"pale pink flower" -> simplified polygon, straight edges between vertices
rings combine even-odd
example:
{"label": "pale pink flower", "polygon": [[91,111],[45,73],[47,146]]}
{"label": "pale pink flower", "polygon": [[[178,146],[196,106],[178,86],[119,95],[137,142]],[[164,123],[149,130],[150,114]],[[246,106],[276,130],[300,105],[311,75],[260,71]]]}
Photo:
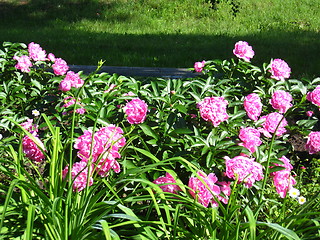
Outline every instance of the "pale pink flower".
{"label": "pale pink flower", "polygon": [[54,62],[55,62],[56,59],[54,54],[53,53],[49,53],[47,57],[49,61]]}
{"label": "pale pink flower", "polygon": [[79,87],[83,86],[84,82],[80,77],[78,73],[74,73],[73,71],[68,71],[65,78],[64,79],[64,80],[69,81],[71,82],[71,86],[75,88],[81,88]]}
{"label": "pale pink flower", "polygon": [[231,182],[227,182],[223,181],[225,182],[217,182],[217,183],[220,187],[221,193],[223,193],[223,196],[219,195],[218,196],[218,200],[224,203],[225,204],[227,204],[229,199],[229,197],[231,194],[231,186],[230,188]]}
{"label": "pale pink flower", "polygon": [[[22,141],[22,145],[23,151],[29,159],[33,160],[37,162],[41,162],[45,157],[44,153],[41,151],[45,151],[45,148],[43,144],[39,138],[37,137],[35,133],[33,135],[34,139],[35,137],[36,143],[28,136],[27,135],[23,137]],[[39,147],[40,145],[40,149]]]}
{"label": "pale pink flower", "polygon": [[145,120],[148,109],[148,105],[142,100],[138,98],[134,98],[136,99],[133,99],[129,102],[123,108],[127,116],[127,119],[130,124],[136,124],[143,123]]}
{"label": "pale pink flower", "polygon": [[18,62],[15,66],[15,68],[21,70],[23,72],[30,72],[30,67],[32,67],[32,64],[29,57],[25,55],[19,57],[18,56],[14,56],[13,59],[18,61]]}
{"label": "pale pink flower", "polygon": [[33,42],[32,42],[28,44],[28,47],[29,57],[35,61],[46,61],[46,51],[41,48],[40,45]]}
{"label": "pale pink flower", "polygon": [[226,176],[230,178],[235,180],[238,179],[238,183],[243,182],[245,186],[245,187],[250,188],[257,181],[259,181],[263,179],[263,172],[262,165],[254,160],[254,158],[250,158],[242,156],[237,156],[231,159],[227,156],[223,159],[225,159],[226,169]]}
{"label": "pale pink flower", "polygon": [[194,65],[194,70],[197,72],[202,72],[205,65],[205,61],[201,61],[203,62],[195,62]]}
{"label": "pale pink flower", "polygon": [[246,148],[252,153],[254,153],[256,149],[256,147],[260,146],[262,143],[262,141],[260,139],[260,132],[256,129],[251,127],[247,127],[245,128],[241,128],[239,133],[239,137],[242,142],[242,143],[238,144]]}
{"label": "pale pink flower", "polygon": [[[71,177],[73,181],[73,186],[72,184],[73,190],[79,192],[85,189],[87,185],[87,181],[88,182],[88,186],[91,186],[93,183],[92,173],[90,174],[89,183],[88,180],[88,167],[86,162],[81,161],[73,164],[71,171]],[[64,179],[66,178],[69,170],[68,166],[66,166],[62,173]],[[92,171],[92,166],[90,170]]]}
{"label": "pale pink flower", "polygon": [[59,85],[58,89],[64,92],[70,91],[72,86],[72,84],[70,80],[65,80],[65,79],[61,81]]}
{"label": "pale pink flower", "polygon": [[318,131],[314,132],[311,132],[309,133],[306,145],[306,149],[308,150],[310,154],[314,154],[320,151],[320,132]]}
{"label": "pale pink flower", "polygon": [[35,131],[36,133],[38,130],[38,128],[36,124],[33,124],[33,119],[29,119],[29,118],[24,122],[19,125],[24,128],[26,131],[31,132]]}
{"label": "pale pink flower", "polygon": [[[79,137],[78,137],[74,145],[74,148],[79,150],[77,156],[83,161],[88,162],[91,156],[91,160],[96,166],[96,170],[100,176],[107,176],[110,170],[113,169],[116,173],[120,173],[120,166],[116,159],[121,157],[119,150],[125,145],[126,141],[122,134],[123,134],[122,129],[111,124],[111,125],[102,128],[96,132],[92,136],[92,132],[87,130],[83,132],[85,133]],[[93,136],[93,141],[91,140]]]}
{"label": "pale pink flower", "polygon": [[199,170],[196,177],[191,177],[188,184],[189,188],[190,188],[189,193],[200,203],[205,207],[208,207],[210,201],[213,207],[217,207],[218,203],[214,200],[213,194],[217,197],[218,197],[221,191],[219,186],[215,184],[218,180],[215,174],[211,173],[207,175]]}
{"label": "pale pink flower", "polygon": [[257,121],[259,116],[260,116],[262,109],[262,105],[260,97],[256,93],[252,93],[248,95],[247,95],[244,100],[244,107],[247,114],[249,118],[253,120],[253,121]]}
{"label": "pale pink flower", "polygon": [[271,78],[282,81],[286,80],[284,79],[290,77],[291,70],[287,63],[283,60],[279,59],[274,59],[271,63],[269,72],[271,72]]}
{"label": "pale pink flower", "polygon": [[197,104],[197,105],[199,109],[201,117],[206,121],[208,121],[212,122],[213,126],[216,127],[222,122],[228,120],[229,117],[226,111],[228,103],[229,102],[223,98],[225,97],[207,97],[202,101]]}
{"label": "pale pink flower", "polygon": [[270,103],[274,109],[279,110],[279,113],[285,113],[288,109],[292,107],[291,100],[292,102],[292,98],[291,94],[283,90],[278,90],[273,93],[272,98],[270,101]]}
{"label": "pale pink flower", "polygon": [[[280,136],[284,134],[286,131],[285,127],[289,124],[287,122],[286,120],[281,113],[274,112],[260,118],[264,120],[263,124],[262,122],[263,129],[258,129],[267,137],[271,137],[273,136],[269,133],[275,133],[276,131],[276,136]],[[279,127],[278,127],[279,122],[280,123]]]}
{"label": "pale pink flower", "polygon": [[69,69],[69,68],[67,64],[65,60],[64,62],[64,60],[60,58],[56,58],[54,64],[53,63],[52,67],[54,71],[54,74],[59,75],[64,75]]}
{"label": "pale pink flower", "polygon": [[247,42],[243,41],[238,41],[235,45],[233,52],[238,58],[242,59],[247,62],[250,62],[251,58],[253,58],[254,54],[255,54],[252,48]]}
{"label": "pale pink flower", "polygon": [[284,156],[278,159],[280,160],[284,163],[282,164],[275,164],[276,166],[280,166],[286,168],[284,169],[279,171],[273,172],[270,174],[273,178],[273,182],[277,192],[280,196],[282,198],[284,198],[289,190],[293,187],[292,186],[296,184],[296,183],[295,179],[291,176],[291,171],[293,168],[293,166],[291,164],[289,159]]}
{"label": "pale pink flower", "polygon": [[319,107],[320,107],[320,85],[318,85],[312,92],[308,92],[307,95],[307,100],[311,102]]}
{"label": "pale pink flower", "polygon": [[[153,183],[160,185],[160,187],[164,192],[175,193],[175,194],[179,191],[181,191],[181,189],[176,183],[176,181],[171,174],[167,173],[166,174],[165,176],[162,176],[153,181]],[[170,183],[174,183],[175,184],[170,184]]]}
{"label": "pale pink flower", "polygon": [[308,117],[312,117],[314,113],[313,111],[307,111],[306,114]]}

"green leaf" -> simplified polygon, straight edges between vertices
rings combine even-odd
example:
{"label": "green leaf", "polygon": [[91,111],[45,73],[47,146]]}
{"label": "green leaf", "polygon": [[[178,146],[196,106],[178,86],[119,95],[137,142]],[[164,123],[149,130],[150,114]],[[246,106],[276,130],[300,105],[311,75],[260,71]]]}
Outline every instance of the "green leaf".
{"label": "green leaf", "polygon": [[293,231],[289,229],[283,227],[278,224],[274,223],[270,223],[257,221],[257,225],[264,225],[273,229],[277,231],[289,239],[297,240],[301,240],[300,239],[297,234]]}
{"label": "green leaf", "polygon": [[156,133],[150,126],[145,123],[141,124],[139,124],[139,126],[145,134],[151,137],[152,137],[157,140],[159,139],[159,137]]}

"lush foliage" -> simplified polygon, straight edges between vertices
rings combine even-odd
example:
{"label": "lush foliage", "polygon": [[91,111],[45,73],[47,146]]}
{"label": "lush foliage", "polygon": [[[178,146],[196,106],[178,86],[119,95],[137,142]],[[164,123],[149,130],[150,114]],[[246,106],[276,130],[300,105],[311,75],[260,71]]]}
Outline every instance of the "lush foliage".
{"label": "lush foliage", "polygon": [[[133,78],[94,72],[89,75],[71,72],[66,62],[52,53],[48,54],[37,44],[4,43],[4,49],[0,52],[1,82],[1,184],[0,233],[8,239],[216,239],[319,239],[319,158],[319,129],[318,123],[320,97],[317,86],[320,79],[289,79],[291,69],[283,59],[274,59],[260,67],[252,65],[255,50],[248,43],[241,41],[236,43],[234,51],[236,59],[195,62],[194,70],[205,73],[196,79],[149,79],[141,82]],[[301,144],[303,136],[307,140]]]}

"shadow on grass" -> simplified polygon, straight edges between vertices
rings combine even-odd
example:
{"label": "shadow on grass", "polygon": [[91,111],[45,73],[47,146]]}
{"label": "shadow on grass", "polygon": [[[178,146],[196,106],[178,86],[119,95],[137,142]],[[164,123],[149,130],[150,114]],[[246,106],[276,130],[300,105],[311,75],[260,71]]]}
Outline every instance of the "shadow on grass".
{"label": "shadow on grass", "polygon": [[21,42],[28,43],[32,41],[38,43],[48,52],[53,52],[56,56],[64,58],[69,64],[86,65],[96,65],[100,59],[106,60],[106,65],[110,66],[153,67],[192,67],[195,61],[215,59],[228,59],[233,57],[232,50],[235,42],[241,40],[248,41],[253,47],[256,54],[252,61],[256,65],[260,66],[264,62],[269,62],[271,58],[280,58],[288,62],[292,70],[292,77],[300,77],[306,75],[311,78],[320,75],[320,63],[319,59],[320,49],[319,33],[315,32],[299,30],[283,32],[277,29],[266,29],[255,34],[230,37],[222,35],[180,34],[146,34],[142,35],[132,34],[120,34],[108,33],[107,28],[105,33],[97,33],[71,28],[68,24],[85,19],[94,20],[103,18],[107,21],[130,21],[129,16],[121,16],[113,15],[109,18],[100,14],[106,10],[112,11],[116,6],[107,3],[102,4],[97,1],[69,1],[69,3],[44,1],[41,5],[38,0],[25,2],[19,0],[20,4],[0,3],[0,41]]}

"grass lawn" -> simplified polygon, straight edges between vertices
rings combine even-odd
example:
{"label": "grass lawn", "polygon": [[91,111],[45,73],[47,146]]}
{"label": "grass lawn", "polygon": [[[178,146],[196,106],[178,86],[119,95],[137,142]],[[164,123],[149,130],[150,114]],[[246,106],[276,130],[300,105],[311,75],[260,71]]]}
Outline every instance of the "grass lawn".
{"label": "grass lawn", "polygon": [[320,63],[318,59],[320,52],[319,32],[320,28],[320,2],[316,0],[268,0],[264,1],[250,0],[239,0],[239,9],[235,16],[232,11],[231,5],[222,1],[214,10],[207,0],[109,0],[60,0],[56,1],[38,0],[0,0],[0,41],[21,42],[28,43],[32,41],[38,43],[49,52],[53,52],[59,57],[63,58],[70,64],[96,65],[100,59],[106,60],[106,65],[113,66],[177,67],[192,67],[195,61],[214,59],[223,59],[233,57],[232,50],[235,42],[241,40],[248,41],[257,53],[252,62],[257,65],[268,61],[272,58],[282,58],[292,67],[292,77],[298,77],[305,76],[314,77],[319,75]]}

